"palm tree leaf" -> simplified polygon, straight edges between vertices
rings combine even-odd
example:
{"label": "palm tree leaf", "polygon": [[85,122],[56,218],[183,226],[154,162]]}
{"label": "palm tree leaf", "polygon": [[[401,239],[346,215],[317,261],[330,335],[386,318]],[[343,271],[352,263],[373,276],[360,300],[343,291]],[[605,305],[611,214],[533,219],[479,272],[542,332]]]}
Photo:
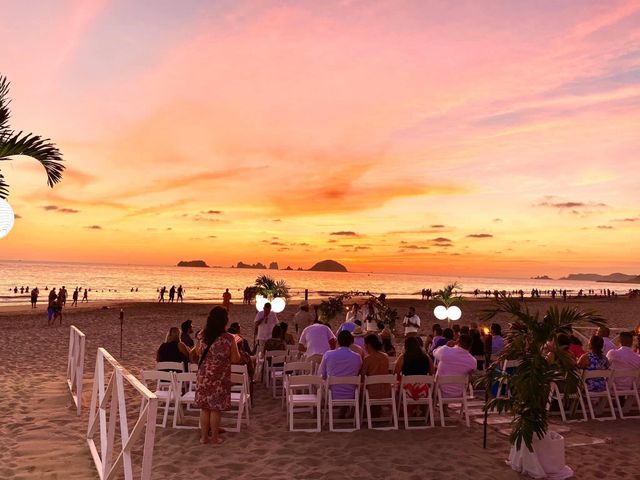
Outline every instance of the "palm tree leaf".
{"label": "palm tree leaf", "polygon": [[47,175],[47,183],[51,188],[62,179],[62,173],[66,167],[62,163],[63,159],[57,147],[49,140],[33,134],[20,132],[16,133],[10,130],[10,132],[0,132],[0,161],[7,160],[14,156],[29,156],[40,162],[43,166]]}
{"label": "palm tree leaf", "polygon": [[6,77],[0,75],[0,132],[8,128],[8,123],[10,116],[9,101],[8,97],[9,87],[10,84]]}

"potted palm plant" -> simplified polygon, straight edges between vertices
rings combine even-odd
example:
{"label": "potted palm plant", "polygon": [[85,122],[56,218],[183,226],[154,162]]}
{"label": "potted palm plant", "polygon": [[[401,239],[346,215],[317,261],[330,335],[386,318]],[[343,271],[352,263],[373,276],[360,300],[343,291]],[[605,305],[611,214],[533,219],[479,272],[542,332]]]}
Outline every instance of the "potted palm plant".
{"label": "potted palm plant", "polygon": [[[558,345],[555,334],[570,331],[571,327],[586,323],[598,326],[605,324],[605,320],[593,311],[583,311],[567,306],[561,309],[555,306],[549,308],[541,318],[540,312],[533,313],[517,300],[499,294],[491,308],[484,311],[483,320],[490,320],[500,314],[509,316],[512,320],[505,334],[505,347],[494,364],[486,371],[482,380],[488,384],[496,379],[496,375],[504,381],[510,394],[505,397],[489,399],[485,405],[485,411],[495,411],[512,415],[510,441],[511,445],[510,462],[513,469],[541,479],[551,474],[564,479],[563,470],[569,477],[572,470],[564,465],[564,439],[556,432],[550,432],[548,404],[552,382],[563,382],[566,398],[577,391],[580,381],[580,375],[575,362],[570,353]],[[519,360],[519,365],[510,373],[498,371],[505,360]],[[546,355],[552,351],[554,362],[548,361]]]}
{"label": "potted palm plant", "polygon": [[[0,161],[10,160],[13,156],[29,156],[40,162],[44,168],[47,176],[48,185],[52,187],[61,180],[64,167],[62,163],[62,157],[57,147],[49,140],[35,134],[14,131],[9,125],[10,112],[8,94],[10,85],[6,77],[0,75]],[[8,185],[0,172],[0,199],[5,200],[9,194]]]}

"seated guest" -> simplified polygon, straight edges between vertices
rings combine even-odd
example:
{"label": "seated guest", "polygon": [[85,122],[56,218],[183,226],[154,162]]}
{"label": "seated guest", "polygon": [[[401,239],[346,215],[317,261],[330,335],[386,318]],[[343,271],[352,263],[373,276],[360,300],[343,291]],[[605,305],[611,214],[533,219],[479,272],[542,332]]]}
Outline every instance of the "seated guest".
{"label": "seated guest", "polygon": [[288,324],[284,322],[280,323],[282,338],[286,345],[295,345],[295,341],[293,335],[289,333],[288,332]]}
{"label": "seated guest", "polygon": [[[434,350],[434,356],[438,361],[437,376],[455,376],[468,375],[475,371],[477,364],[476,360],[469,352],[471,345],[471,337],[466,335],[460,335],[456,346],[452,347],[445,345]],[[461,397],[464,393],[466,386],[460,385],[443,385],[441,389],[443,397]]]}
{"label": "seated guest", "polygon": [[382,322],[379,322],[378,325],[380,339],[382,343],[383,350],[387,355],[391,356],[395,356],[396,352],[393,343],[393,339],[394,337],[392,332],[388,325],[386,325]]}
{"label": "seated guest", "polygon": [[324,353],[336,347],[336,337],[328,326],[316,319],[315,323],[305,328],[300,335],[299,344],[299,351],[304,353],[307,361],[317,364],[321,363]]}
{"label": "seated guest", "polygon": [[[430,357],[424,352],[418,337],[406,337],[404,344],[404,351],[398,358],[395,367],[395,373],[400,381],[401,376],[424,375],[433,375],[434,371],[434,367]],[[428,393],[428,389],[427,385],[422,385],[406,384],[404,387],[408,394],[415,400],[426,397]]]}
{"label": "seated guest", "polygon": [[156,360],[158,362],[179,362],[187,365],[191,351],[180,341],[180,330],[176,327],[171,327],[166,337],[165,342],[161,344],[157,351]]}
{"label": "seated guest", "polygon": [[279,323],[273,327],[272,332],[271,338],[265,341],[263,352],[271,351],[286,351],[286,344],[282,337],[282,329]]}
{"label": "seated guest", "polygon": [[442,331],[442,335],[437,339],[437,341],[435,337],[432,343],[432,351],[439,347],[447,344],[450,342],[454,341],[454,331],[450,328],[446,328]]}
{"label": "seated guest", "polygon": [[[480,332],[478,329],[474,328],[469,330],[469,334],[471,338],[470,354],[475,357],[484,357],[485,355],[484,344],[482,340]],[[479,359],[477,361],[477,369],[482,370],[484,365],[484,361]]]}
{"label": "seated guest", "polygon": [[357,328],[351,332],[354,339],[354,344],[364,349],[365,347],[364,339],[366,335],[366,333],[362,331],[362,326],[361,321],[357,320],[354,322]]}
{"label": "seated guest", "polygon": [[441,326],[438,324],[434,324],[432,328],[431,342],[429,343],[428,352],[429,353],[431,354],[436,347],[433,345],[440,344],[443,338],[442,335],[443,332]]}
{"label": "seated guest", "polygon": [[485,336],[485,352],[492,357],[499,356],[503,349],[504,349],[505,343],[504,339],[501,334],[501,326],[496,323],[492,323],[490,329],[490,335]]}
{"label": "seated guest", "polygon": [[458,324],[454,324],[452,327],[452,328],[454,335],[454,340],[457,341],[461,332],[461,329],[459,325]]}
{"label": "seated guest", "polygon": [[[363,376],[378,375],[385,375],[389,373],[389,359],[387,354],[382,351],[383,346],[381,341],[376,334],[369,334],[364,338],[365,346],[366,356],[363,362],[360,374]],[[380,396],[373,396],[373,388],[379,386],[372,386],[370,390],[370,395],[374,398],[385,398],[384,395]],[[381,387],[389,387],[383,385]]]}
{"label": "seated guest", "polygon": [[[353,338],[350,332],[346,331],[341,331],[337,338],[338,348],[326,351],[322,358],[319,369],[319,375],[324,379],[331,377],[357,376],[360,372],[362,364],[361,356],[351,350],[350,347],[353,342]],[[350,399],[354,398],[356,385],[336,385],[331,387],[331,391],[334,399]]]}
{"label": "seated guest", "polygon": [[571,334],[569,337],[570,344],[569,347],[569,351],[577,360],[586,353],[583,347],[582,341],[575,335]]}
{"label": "seated guest", "polygon": [[606,356],[609,351],[616,348],[615,344],[611,341],[609,337],[610,333],[610,329],[605,326],[600,326],[597,331],[596,335],[600,336],[603,340],[603,354]]}
{"label": "seated guest", "polygon": [[251,355],[252,351],[250,344],[240,333],[240,326],[238,322],[233,322],[228,328],[227,332],[233,335],[240,355],[240,360],[239,364],[247,366],[247,372],[251,380],[253,377],[255,368],[253,359]]}
{"label": "seated guest", "polygon": [[470,334],[470,327],[465,325],[460,328],[459,334],[463,334],[468,335]]}
{"label": "seated guest", "polygon": [[[619,348],[610,350],[606,355],[612,370],[640,370],[640,356],[632,350],[633,336],[633,332],[621,332],[619,336],[621,346]],[[622,390],[627,390],[632,389],[632,378],[628,377],[620,377],[614,379],[617,389]]]}
{"label": "seated guest", "polygon": [[[568,353],[572,360],[576,360],[575,359],[569,350],[570,345],[570,339],[568,335],[564,333],[558,333],[555,338],[555,342],[558,348],[564,350]],[[555,354],[553,350],[550,350],[545,356],[547,362],[551,363],[555,363],[557,359]]]}
{"label": "seated guest", "polygon": [[344,323],[340,325],[340,326],[336,332],[336,335],[340,333],[342,331],[348,331],[352,334],[358,326],[354,321],[345,321]]}
{"label": "seated guest", "polygon": [[[595,335],[590,338],[589,347],[590,351],[586,353],[578,359],[578,366],[588,371],[595,370],[609,370],[609,363],[603,352],[604,341],[602,337]],[[588,391],[599,392],[606,390],[606,383],[604,377],[592,378],[586,380]]]}
{"label": "seated guest", "polygon": [[180,341],[186,345],[190,349],[194,347],[195,343],[191,335],[193,334],[192,321],[190,320],[185,320],[181,325],[181,330]]}

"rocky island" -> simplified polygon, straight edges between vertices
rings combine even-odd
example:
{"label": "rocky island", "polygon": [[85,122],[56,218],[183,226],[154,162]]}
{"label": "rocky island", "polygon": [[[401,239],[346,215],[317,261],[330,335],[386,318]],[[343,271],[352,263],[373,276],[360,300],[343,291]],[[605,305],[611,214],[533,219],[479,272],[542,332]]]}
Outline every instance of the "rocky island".
{"label": "rocky island", "polygon": [[347,268],[343,265],[336,261],[332,260],[324,260],[317,263],[308,270],[311,271],[336,272],[348,272]]}
{"label": "rocky island", "polygon": [[178,262],[177,266],[180,267],[192,267],[205,268],[209,268],[209,266],[202,260],[193,260],[189,261],[182,261]]}

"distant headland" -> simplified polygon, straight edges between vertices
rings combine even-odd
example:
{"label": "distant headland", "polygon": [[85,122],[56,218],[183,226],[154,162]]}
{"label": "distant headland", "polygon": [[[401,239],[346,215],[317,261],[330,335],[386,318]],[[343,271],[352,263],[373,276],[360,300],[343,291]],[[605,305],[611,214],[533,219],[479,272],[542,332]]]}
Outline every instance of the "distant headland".
{"label": "distant headland", "polygon": [[312,271],[335,272],[348,272],[347,268],[343,265],[336,261],[332,260],[324,260],[317,263],[308,270]]}
{"label": "distant headland", "polygon": [[189,261],[182,261],[178,262],[177,266],[180,267],[192,267],[205,268],[209,268],[209,266],[202,260],[193,260]]}
{"label": "distant headland", "polygon": [[565,277],[561,278],[562,280],[591,281],[613,283],[640,283],[640,275],[617,273],[619,272],[606,275],[587,273],[570,274]]}
{"label": "distant headland", "polygon": [[531,279],[540,280],[553,280],[552,278],[546,275],[541,275],[543,276],[537,276],[531,277]]}

